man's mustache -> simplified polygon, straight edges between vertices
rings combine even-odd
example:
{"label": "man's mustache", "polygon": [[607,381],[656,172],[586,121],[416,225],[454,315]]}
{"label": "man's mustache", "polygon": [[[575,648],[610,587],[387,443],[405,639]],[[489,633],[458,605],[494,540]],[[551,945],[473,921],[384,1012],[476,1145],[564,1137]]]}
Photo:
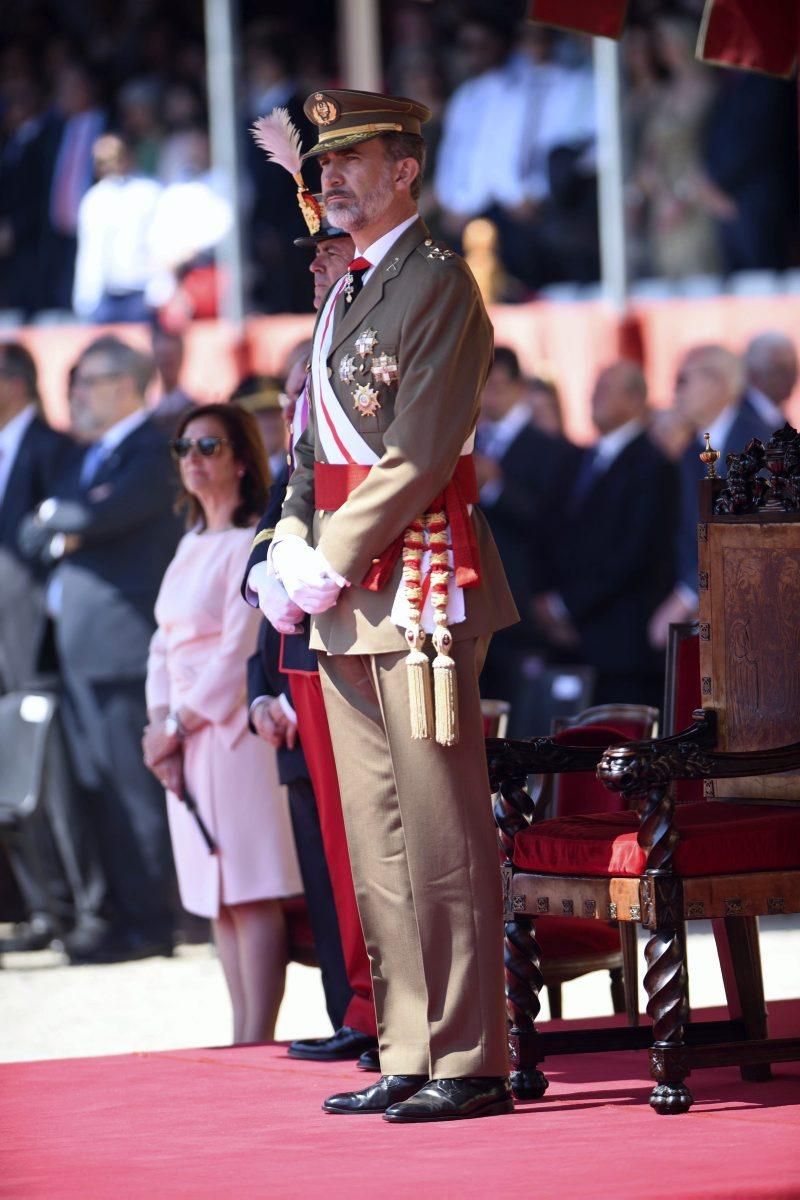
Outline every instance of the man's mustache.
{"label": "man's mustache", "polygon": [[323,193],[323,198],[326,204],[330,202],[330,200],[340,198],[346,200],[354,200],[355,198],[353,194],[345,190],[339,189],[331,189],[330,191]]}

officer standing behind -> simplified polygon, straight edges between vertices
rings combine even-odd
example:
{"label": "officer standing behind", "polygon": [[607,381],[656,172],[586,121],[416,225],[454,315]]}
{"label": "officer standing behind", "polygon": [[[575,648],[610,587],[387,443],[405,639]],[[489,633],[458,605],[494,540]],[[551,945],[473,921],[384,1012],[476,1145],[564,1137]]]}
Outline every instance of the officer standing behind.
{"label": "officer standing behind", "polygon": [[[329,1097],[323,1108],[334,1113],[379,1112],[391,1121],[439,1120],[511,1112],[503,989],[501,892],[477,681],[488,635],[518,618],[491,536],[475,504],[477,488],[470,450],[492,352],[491,327],[474,280],[460,258],[431,240],[416,205],[425,153],[420,128],[430,111],[414,101],[359,92],[329,91],[310,96],[304,110],[321,131],[316,146],[328,219],[353,235],[358,256],[320,310],[312,345],[312,419],[297,447],[297,463],[269,560],[284,588],[289,621],[295,605],[313,615],[311,645],[317,650],[333,741],[358,903],[372,968],[383,1076],[367,1089]],[[422,628],[431,633],[434,600],[437,656],[436,738],[426,688],[431,639],[420,654]],[[406,554],[410,588],[403,590],[401,554]],[[434,563],[431,588],[424,599],[431,558]]]}

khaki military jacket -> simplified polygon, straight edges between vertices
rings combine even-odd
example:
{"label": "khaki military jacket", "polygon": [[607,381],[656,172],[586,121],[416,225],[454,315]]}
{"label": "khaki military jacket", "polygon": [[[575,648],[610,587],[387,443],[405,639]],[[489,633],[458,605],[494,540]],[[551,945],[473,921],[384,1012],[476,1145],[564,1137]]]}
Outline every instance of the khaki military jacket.
{"label": "khaki military jacket", "polygon": [[[349,306],[341,296],[337,302],[327,368],[332,387],[347,416],[380,459],[336,513],[314,512],[314,461],[326,461],[316,433],[313,403],[309,425],[296,447],[297,468],[291,478],[275,537],[295,533],[319,548],[334,569],[351,582],[332,609],[312,618],[311,647],[332,654],[381,654],[405,649],[403,632],[389,617],[402,572],[399,561],[393,579],[378,593],[359,586],[374,560],[424,511],[450,480],[462,448],[477,423],[482,391],[493,355],[493,331],[474,278],[461,257],[431,241],[424,223],[420,219],[400,236]],[[472,515],[480,556],[481,584],[465,590],[466,620],[450,626],[455,640],[486,635],[519,620],[494,543],[482,513],[476,508]],[[367,381],[378,395],[380,407],[366,415],[354,405],[354,387]],[[372,364],[381,353],[397,363],[396,377],[385,383],[372,374]],[[373,343],[371,355],[364,356],[355,343],[364,332]],[[356,374],[343,365],[345,357],[352,356]]]}

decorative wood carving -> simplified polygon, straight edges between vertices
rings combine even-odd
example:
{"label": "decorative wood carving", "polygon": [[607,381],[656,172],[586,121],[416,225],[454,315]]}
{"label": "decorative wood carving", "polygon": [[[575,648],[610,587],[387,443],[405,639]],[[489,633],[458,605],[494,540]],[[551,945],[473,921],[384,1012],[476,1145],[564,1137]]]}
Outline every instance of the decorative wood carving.
{"label": "decorative wood carving", "polygon": [[728,470],[725,484],[714,503],[714,513],[720,515],[736,515],[760,512],[800,512],[800,434],[788,423],[775,433],[766,446],[758,439],[752,439],[741,453],[729,453],[725,459]]}

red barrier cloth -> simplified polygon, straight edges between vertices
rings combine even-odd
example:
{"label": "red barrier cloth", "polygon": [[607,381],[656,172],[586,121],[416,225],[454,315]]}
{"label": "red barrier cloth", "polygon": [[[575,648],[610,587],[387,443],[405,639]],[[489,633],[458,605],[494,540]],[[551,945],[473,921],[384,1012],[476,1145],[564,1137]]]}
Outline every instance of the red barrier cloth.
{"label": "red barrier cloth", "polygon": [[298,728],[317,803],[324,849],[331,880],[347,976],[353,995],[343,1018],[343,1024],[368,1035],[376,1036],[377,1032],[370,967],[356,902],[335,763],[320,682],[318,674],[288,672],[290,679],[291,700],[298,717]]}
{"label": "red barrier cloth", "polygon": [[530,0],[528,16],[531,20],[581,32],[613,38],[620,36],[628,8],[628,0]]}
{"label": "red barrier cloth", "polygon": [[[463,588],[475,587],[480,581],[479,554],[468,506],[478,502],[478,490],[474,461],[471,455],[461,455],[451,480],[441,494],[432,501],[427,510],[445,509],[450,527],[456,585]],[[315,466],[315,508],[331,512],[340,509],[353,490],[366,479],[372,467],[355,464],[329,464],[317,462]],[[361,582],[361,586],[372,591],[382,590],[392,576],[402,550],[403,540],[402,536],[393,541],[382,553]]]}
{"label": "red barrier cloth", "polygon": [[795,69],[800,41],[800,0],[706,0],[699,36],[697,55],[707,62],[759,71],[782,77],[789,77]]}

